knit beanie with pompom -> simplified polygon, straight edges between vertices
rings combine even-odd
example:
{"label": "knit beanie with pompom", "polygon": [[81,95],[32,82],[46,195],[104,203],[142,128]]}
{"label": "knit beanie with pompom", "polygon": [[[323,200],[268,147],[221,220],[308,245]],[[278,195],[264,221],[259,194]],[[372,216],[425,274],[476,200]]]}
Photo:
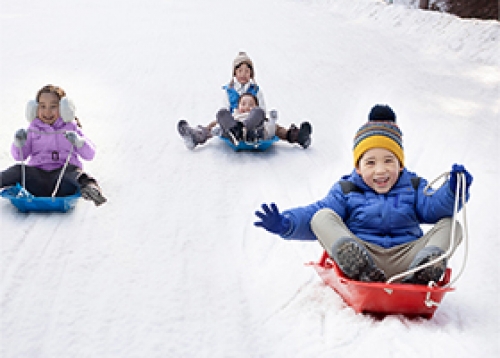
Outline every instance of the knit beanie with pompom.
{"label": "knit beanie with pompom", "polygon": [[398,159],[402,167],[404,167],[404,154],[402,140],[402,133],[396,122],[396,116],[393,110],[388,105],[375,105],[370,112],[368,122],[361,126],[355,135],[353,149],[354,165],[357,166],[360,158],[367,151],[374,148],[383,148],[392,152]]}
{"label": "knit beanie with pompom", "polygon": [[237,57],[234,59],[233,64],[233,71],[232,76],[234,76],[237,67],[244,63],[248,65],[250,67],[251,71],[251,78],[255,78],[255,73],[254,66],[252,61],[246,53],[242,51],[238,53]]}

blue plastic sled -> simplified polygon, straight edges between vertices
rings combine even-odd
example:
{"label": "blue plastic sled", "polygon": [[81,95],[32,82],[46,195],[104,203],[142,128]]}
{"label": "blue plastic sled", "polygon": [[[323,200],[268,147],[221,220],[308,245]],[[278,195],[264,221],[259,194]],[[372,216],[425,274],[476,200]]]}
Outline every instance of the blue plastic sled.
{"label": "blue plastic sled", "polygon": [[279,140],[280,139],[276,136],[266,140],[260,140],[256,142],[249,142],[241,141],[237,144],[239,145],[234,145],[229,139],[221,136],[220,138],[224,141],[232,148],[236,151],[246,150],[253,151],[264,151],[268,149],[273,143]]}
{"label": "blue plastic sled", "polygon": [[11,201],[11,202],[19,211],[24,213],[31,212],[66,212],[75,207],[76,204],[81,195],[79,191],[72,195],[63,197],[36,197],[29,193],[18,183],[14,186],[5,189],[0,192],[1,196]]}

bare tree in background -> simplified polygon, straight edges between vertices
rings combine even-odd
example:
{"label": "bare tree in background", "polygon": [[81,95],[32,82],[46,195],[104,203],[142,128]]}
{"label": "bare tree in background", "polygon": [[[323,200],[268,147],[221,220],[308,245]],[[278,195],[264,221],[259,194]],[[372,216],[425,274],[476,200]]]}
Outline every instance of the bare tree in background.
{"label": "bare tree in background", "polygon": [[474,18],[488,20],[500,20],[499,8],[500,0],[419,0],[419,8],[447,12],[463,18]]}

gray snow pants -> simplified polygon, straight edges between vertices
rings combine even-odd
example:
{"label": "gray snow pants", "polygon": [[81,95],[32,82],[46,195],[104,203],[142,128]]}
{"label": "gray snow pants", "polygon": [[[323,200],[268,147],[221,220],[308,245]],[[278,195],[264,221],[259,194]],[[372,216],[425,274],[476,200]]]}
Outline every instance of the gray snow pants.
{"label": "gray snow pants", "polygon": [[[264,110],[258,107],[254,107],[250,112],[245,120],[242,121],[243,124],[249,131],[254,130],[263,124],[266,119]],[[237,122],[234,118],[229,110],[224,108],[219,110],[216,116],[218,122],[225,133],[235,126]]]}
{"label": "gray snow pants", "polygon": [[[384,248],[378,245],[367,242],[358,238],[350,231],[342,220],[333,210],[325,208],[318,211],[313,217],[311,221],[311,228],[320,243],[330,256],[332,256],[332,246],[335,241],[343,237],[349,237],[354,239],[363,245],[371,255],[374,260],[376,265],[383,270],[388,278],[407,270],[417,253],[426,246],[436,246],[445,251],[449,249],[452,224],[452,218],[444,218],[439,221],[425,234],[420,239],[389,248]],[[462,230],[461,226],[457,221],[455,231],[455,243],[452,253],[453,253],[462,240]]]}
{"label": "gray snow pants", "polygon": [[[61,172],[62,168],[49,171],[41,169],[36,167],[25,165],[26,183],[26,189],[32,194],[39,197],[50,197],[55,188],[58,179]],[[95,182],[95,180],[82,171],[82,169],[74,165],[69,164],[66,169],[57,192],[55,196],[66,196],[74,194],[81,186],[89,182]],[[5,170],[0,173],[0,187],[2,188],[15,185],[17,183],[22,184],[22,168],[21,164],[17,164]]]}

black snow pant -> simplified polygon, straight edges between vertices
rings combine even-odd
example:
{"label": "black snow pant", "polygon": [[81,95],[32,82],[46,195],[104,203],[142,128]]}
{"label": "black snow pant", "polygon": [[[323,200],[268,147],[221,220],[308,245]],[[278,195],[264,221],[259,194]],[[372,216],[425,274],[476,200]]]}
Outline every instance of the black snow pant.
{"label": "black snow pant", "polygon": [[[25,182],[27,191],[38,197],[51,197],[62,169],[61,168],[48,171],[36,167],[25,165]],[[95,179],[89,176],[80,168],[74,165],[69,164],[66,169],[60,183],[56,196],[61,197],[75,194],[81,186],[85,185],[91,182],[95,183]],[[22,164],[16,164],[1,172],[0,173],[0,188],[12,186],[18,183],[22,184]]]}

